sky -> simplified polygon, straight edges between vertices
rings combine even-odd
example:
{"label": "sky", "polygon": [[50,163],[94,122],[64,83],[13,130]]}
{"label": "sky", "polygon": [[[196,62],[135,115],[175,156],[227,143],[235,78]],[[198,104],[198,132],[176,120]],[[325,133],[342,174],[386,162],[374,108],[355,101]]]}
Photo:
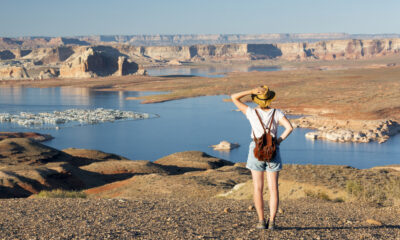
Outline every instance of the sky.
{"label": "sky", "polygon": [[37,36],[68,36],[91,35],[124,35],[147,34],[252,34],[275,33],[330,33],[335,32],[355,34],[394,33],[400,33],[400,0],[243,0],[0,0],[0,37]]}

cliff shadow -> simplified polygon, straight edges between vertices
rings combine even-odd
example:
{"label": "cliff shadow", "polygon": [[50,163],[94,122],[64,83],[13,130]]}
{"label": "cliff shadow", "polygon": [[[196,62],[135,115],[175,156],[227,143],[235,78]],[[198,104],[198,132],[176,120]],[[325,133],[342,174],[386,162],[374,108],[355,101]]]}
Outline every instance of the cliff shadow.
{"label": "cliff shadow", "polygon": [[247,52],[251,55],[251,59],[253,60],[260,59],[273,59],[282,56],[282,52],[276,45],[272,44],[248,44],[247,47]]}

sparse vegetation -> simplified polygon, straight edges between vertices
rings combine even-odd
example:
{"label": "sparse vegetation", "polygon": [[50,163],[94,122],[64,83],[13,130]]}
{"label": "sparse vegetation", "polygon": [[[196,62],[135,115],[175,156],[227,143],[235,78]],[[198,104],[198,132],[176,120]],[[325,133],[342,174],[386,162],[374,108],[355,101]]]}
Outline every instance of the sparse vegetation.
{"label": "sparse vegetation", "polygon": [[320,191],[304,190],[304,194],[305,193],[307,197],[310,197],[319,199],[327,201],[332,201],[332,200],[327,193]]}
{"label": "sparse vegetation", "polygon": [[371,181],[367,179],[362,179],[357,181],[351,180],[346,181],[346,191],[351,197],[365,202],[383,206],[393,205],[400,197],[400,178],[397,176],[391,176],[378,183]]}
{"label": "sparse vegetation", "polygon": [[85,198],[87,197],[86,193],[85,193],[81,191],[71,191],[59,189],[55,189],[57,190],[52,190],[50,191],[44,190],[35,195],[36,198]]}

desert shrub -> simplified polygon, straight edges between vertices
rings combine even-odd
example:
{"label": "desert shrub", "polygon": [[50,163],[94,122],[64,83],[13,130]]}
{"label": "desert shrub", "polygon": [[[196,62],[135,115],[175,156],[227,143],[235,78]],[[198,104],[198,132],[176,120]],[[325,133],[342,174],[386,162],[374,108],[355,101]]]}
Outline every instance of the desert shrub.
{"label": "desert shrub", "polygon": [[346,183],[346,189],[347,193],[353,196],[358,198],[361,194],[362,195],[364,189],[360,182],[357,182],[352,180],[348,180]]}
{"label": "desert shrub", "polygon": [[71,191],[59,189],[55,189],[57,190],[52,190],[50,191],[44,190],[35,195],[35,197],[40,198],[85,198],[87,197],[86,193],[85,193],[81,191]]}
{"label": "desert shrub", "polygon": [[319,199],[327,201],[331,201],[331,199],[327,193],[320,191],[314,192],[316,191],[308,190],[304,190],[305,195],[308,197],[316,198]]}

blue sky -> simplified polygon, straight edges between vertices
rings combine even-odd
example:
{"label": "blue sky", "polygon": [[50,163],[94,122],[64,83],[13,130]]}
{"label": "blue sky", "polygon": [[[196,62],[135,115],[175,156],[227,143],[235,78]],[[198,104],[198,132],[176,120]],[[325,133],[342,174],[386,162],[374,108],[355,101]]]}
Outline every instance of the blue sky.
{"label": "blue sky", "polygon": [[126,35],[139,34],[253,34],[270,33],[320,33],[335,32],[358,33],[400,33],[400,0],[277,0],[273,1],[263,0],[139,0],[0,0],[0,36],[62,36],[110,34]]}

